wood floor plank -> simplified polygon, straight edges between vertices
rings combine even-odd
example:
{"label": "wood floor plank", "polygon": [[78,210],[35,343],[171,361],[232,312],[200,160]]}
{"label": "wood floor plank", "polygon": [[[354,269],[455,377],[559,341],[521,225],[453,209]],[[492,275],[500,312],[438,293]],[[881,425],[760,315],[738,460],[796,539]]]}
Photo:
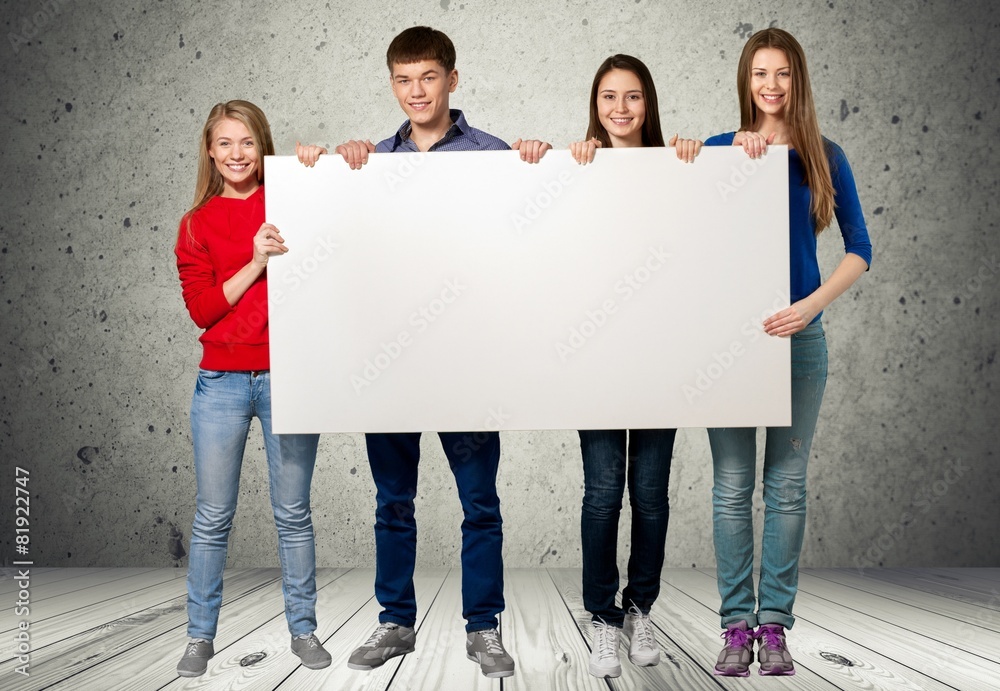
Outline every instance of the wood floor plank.
{"label": "wood floor plank", "polygon": [[[517,667],[515,676],[504,680],[504,691],[544,688],[554,691],[584,689],[607,689],[606,683],[588,674],[587,667],[589,650],[576,624],[574,613],[567,605],[551,573],[545,570],[533,569],[511,569],[505,573],[507,610],[503,616],[501,631],[505,645],[514,657]],[[572,574],[566,574],[566,581],[579,580],[579,570],[570,570]]]}
{"label": "wood floor plank", "polygon": [[[251,597],[224,607],[220,615],[220,627],[214,642],[216,655],[209,662],[206,674],[196,678],[179,678],[175,671],[186,639],[174,637],[167,653],[156,658],[155,665],[150,664],[153,657],[146,655],[147,668],[137,678],[157,689],[274,689],[300,665],[299,660],[290,650],[290,640],[279,579]],[[346,569],[321,568],[317,570],[317,636],[322,640],[329,637],[338,623],[327,615],[329,608],[336,607],[336,601],[346,590],[348,599],[360,600],[369,575]],[[244,666],[241,662],[261,654],[265,656],[254,664]],[[109,687],[109,691],[127,691],[129,686],[123,684]],[[142,659],[141,650],[137,650],[137,659]],[[356,602],[351,612],[355,611],[361,602]],[[142,647],[149,649],[153,643],[148,643]]]}
{"label": "wood floor plank", "polygon": [[[923,632],[909,629],[800,591],[795,606],[797,621],[794,631],[798,631],[799,623],[809,622],[871,651],[867,658],[874,661],[873,655],[881,655],[884,659],[893,661],[902,667],[894,668],[880,660],[872,663],[921,686],[925,686],[909,669],[943,684],[962,689],[986,689],[991,687],[991,679],[1000,678],[1000,666],[963,650],[928,639]],[[817,649],[803,649],[793,641],[789,641],[798,664],[809,665],[821,673],[825,667],[833,667]],[[714,574],[702,573],[705,578],[714,586]]]}
{"label": "wood floor plank", "polygon": [[585,643],[582,650],[574,653],[581,673],[585,675],[591,684],[607,685],[614,689],[631,689],[654,691],[661,689],[683,689],[687,691],[716,690],[720,687],[671,639],[658,630],[656,637],[661,647],[661,664],[651,667],[637,667],[629,661],[626,639],[622,637],[619,651],[623,673],[620,677],[606,681],[590,676],[588,671],[589,655],[593,646],[591,616],[583,605],[581,587],[581,571],[577,569],[550,569],[549,574],[559,591],[562,601],[572,617],[575,632]]}
{"label": "wood floor plank", "polygon": [[30,566],[26,567],[5,567],[0,570],[0,595],[20,591],[20,586],[15,580],[20,570],[29,569],[30,585],[32,591],[62,580],[75,578],[98,571],[107,571],[109,568],[70,568],[66,567],[58,568],[54,567],[40,568]]}
{"label": "wood floor plank", "polygon": [[[838,687],[824,676],[803,665],[798,665],[796,676],[789,678],[759,676],[754,668],[749,678],[716,677],[712,671],[722,645],[717,608],[717,594],[711,590],[704,593],[692,592],[679,586],[677,574],[688,574],[692,569],[671,569],[663,572],[661,580],[661,593],[651,612],[651,617],[660,630],[701,669],[704,676],[723,688],[732,689],[773,689],[773,683],[784,684],[786,688],[828,691]],[[714,591],[714,580],[711,584]]]}
{"label": "wood floor plank", "polygon": [[1000,595],[985,595],[965,588],[950,581],[942,582],[941,579],[925,573],[920,570],[909,570],[880,568],[863,570],[864,578],[901,586],[922,592],[929,593],[984,609],[1000,611]]}
{"label": "wood floor plank", "polygon": [[[33,628],[31,642],[32,648],[37,650],[88,631],[98,625],[133,616],[146,609],[167,603],[172,600],[185,594],[186,590],[184,572],[173,568],[166,568],[162,570],[172,575],[171,579],[140,589],[128,594],[83,607],[71,609],[65,613],[49,617],[42,623],[32,617]],[[0,651],[0,663],[9,661],[8,649],[5,645]]]}
{"label": "wood floor plank", "polygon": [[[370,671],[351,670],[347,666],[347,661],[351,653],[366,640],[378,625],[378,614],[383,610],[373,596],[374,570],[369,570],[370,576],[365,592],[371,599],[334,634],[325,645],[332,657],[332,665],[328,668],[316,671],[299,668],[278,687],[281,691],[303,691],[315,689],[328,689],[340,691],[384,691],[390,687],[395,691],[403,687],[405,676],[400,678],[399,670],[413,654],[391,659],[382,666]],[[417,651],[426,646],[434,646],[434,641],[422,634],[423,622],[434,607],[450,569],[418,569],[414,576],[414,583],[418,613],[416,647]]]}
{"label": "wood floor plank", "polygon": [[[105,662],[136,646],[172,631],[165,646],[179,649],[183,648],[184,630],[187,620],[185,595],[168,602],[109,623],[99,623],[93,628],[81,634],[33,652],[31,658],[31,688],[45,688]],[[246,597],[252,597],[256,591],[281,578],[279,569],[242,569],[226,575],[223,606]],[[0,679],[13,672],[14,662],[0,664]],[[115,662],[111,662],[102,671],[105,679],[116,675]],[[64,689],[78,689],[73,683],[68,683]]]}
{"label": "wood floor plank", "polygon": [[1000,633],[1000,611],[989,610],[985,611],[982,607],[908,587],[905,582],[912,581],[912,577],[904,578],[902,583],[892,583],[870,577],[870,571],[862,578],[855,569],[809,569],[807,574],[813,577],[836,582],[846,587],[858,589],[884,599],[897,602]]}
{"label": "wood floor plank", "polygon": [[[162,568],[160,569],[117,569],[106,572],[91,574],[83,578],[65,581],[52,585],[66,592],[37,601],[32,596],[30,610],[30,619],[33,623],[41,625],[51,618],[100,603],[109,603],[117,610],[117,603],[146,588],[172,580],[176,577],[176,569]],[[7,632],[17,628],[12,607],[9,612],[5,609],[0,624],[0,641],[5,641]],[[0,660],[5,659],[8,646],[5,644],[0,647]],[[77,583],[77,588],[70,587],[70,583]],[[101,581],[102,576],[108,580]]]}
{"label": "wood floor plank", "polygon": [[105,589],[109,583],[120,580],[150,574],[162,573],[165,569],[147,568],[117,568],[113,569],[88,569],[72,578],[62,579],[55,582],[40,584],[32,583],[30,588],[32,604],[38,606],[54,598],[61,597],[75,593],[80,593],[95,588]]}
{"label": "wood floor plank", "polygon": [[[806,668],[843,689],[871,689],[899,691],[946,691],[953,688],[920,673],[895,660],[867,648],[803,616],[799,606],[810,599],[809,594],[801,594],[796,606],[797,621],[788,635],[797,670]],[[720,632],[718,613],[719,596],[714,572],[703,569],[675,569],[664,573],[664,579],[712,611],[712,626]],[[721,639],[715,638],[715,652],[721,651]],[[751,668],[751,675],[757,678],[756,663]],[[796,681],[802,675],[801,671],[795,675]]]}
{"label": "wood floor plank", "polygon": [[[957,647],[1000,665],[1000,633],[971,624],[931,611],[896,601],[825,579],[818,578],[805,571],[799,577],[799,593],[807,592],[841,608],[854,610],[898,627],[921,633],[925,638],[950,646]],[[822,607],[821,603],[816,603],[816,607]]]}
{"label": "wood floor plank", "polygon": [[499,681],[492,682],[481,674],[479,666],[466,658],[465,647],[465,621],[462,617],[462,574],[460,569],[452,569],[447,575],[439,592],[417,628],[417,643],[415,652],[404,657],[389,687],[395,691],[407,691],[415,689],[465,689],[469,691],[485,691],[492,688],[499,688]]}
{"label": "wood floor plank", "polygon": [[916,568],[902,568],[894,571],[923,580],[941,584],[945,584],[962,589],[971,595],[981,598],[981,602],[995,609],[1000,603],[1000,578],[991,578],[969,572],[979,572],[985,569]]}

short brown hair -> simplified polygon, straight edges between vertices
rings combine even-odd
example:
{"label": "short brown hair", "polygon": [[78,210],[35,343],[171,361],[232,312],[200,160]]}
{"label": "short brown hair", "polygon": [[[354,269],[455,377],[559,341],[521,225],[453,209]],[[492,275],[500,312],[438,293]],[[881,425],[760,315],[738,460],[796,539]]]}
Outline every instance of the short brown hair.
{"label": "short brown hair", "polygon": [[441,64],[447,73],[451,73],[455,69],[456,53],[454,45],[449,37],[441,31],[424,26],[416,26],[405,30],[394,38],[387,49],[386,58],[388,68],[391,74],[394,64],[409,64],[426,60],[432,60]]}

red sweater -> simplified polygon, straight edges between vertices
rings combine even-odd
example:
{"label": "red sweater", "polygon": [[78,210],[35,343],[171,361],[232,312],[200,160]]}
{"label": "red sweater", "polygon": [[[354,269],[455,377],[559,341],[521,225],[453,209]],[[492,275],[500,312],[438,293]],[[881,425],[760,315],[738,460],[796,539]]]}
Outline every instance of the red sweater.
{"label": "red sweater", "polygon": [[[214,196],[204,206],[182,219],[175,251],[184,302],[194,322],[206,331],[199,337],[205,351],[200,366],[204,369],[227,371],[269,370],[269,349],[266,270],[251,286],[234,306],[230,306],[223,292],[223,283],[253,259],[253,238],[265,219],[264,190],[262,185],[246,200]],[[191,221],[189,234],[187,220]]]}

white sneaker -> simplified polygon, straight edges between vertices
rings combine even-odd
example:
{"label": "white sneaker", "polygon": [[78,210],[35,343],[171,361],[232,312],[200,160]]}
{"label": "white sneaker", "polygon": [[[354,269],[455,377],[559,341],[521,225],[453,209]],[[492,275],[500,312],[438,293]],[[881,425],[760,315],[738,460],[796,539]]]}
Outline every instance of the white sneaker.
{"label": "white sneaker", "polygon": [[660,649],[655,637],[652,623],[648,614],[643,614],[633,603],[624,619],[623,633],[629,640],[629,661],[638,666],[650,666],[657,665],[660,660]]}
{"label": "white sneaker", "polygon": [[589,664],[589,674],[600,678],[617,677],[621,676],[621,665],[619,659],[619,641],[620,629],[607,624],[603,620],[593,621],[593,644]]}

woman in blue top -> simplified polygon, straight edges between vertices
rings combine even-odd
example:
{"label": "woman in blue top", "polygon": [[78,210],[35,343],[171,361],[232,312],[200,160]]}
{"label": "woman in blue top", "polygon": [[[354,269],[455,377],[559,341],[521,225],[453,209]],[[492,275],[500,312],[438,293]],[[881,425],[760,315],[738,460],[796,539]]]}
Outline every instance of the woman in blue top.
{"label": "woman in blue top", "polygon": [[[710,137],[705,145],[740,145],[754,159],[764,154],[769,143],[789,146],[790,306],[765,319],[763,329],[770,336],[791,338],[792,426],[767,428],[763,479],[764,525],[759,585],[755,595],[752,569],[754,560],[752,510],[756,457],[756,428],[709,429],[714,464],[713,519],[721,619],[725,644],[714,670],[718,676],[748,676],[756,639],[761,675],[794,675],[792,658],[786,646],[784,629],[794,625],[792,609],[797,589],[798,565],[805,527],[807,462],[827,376],[827,349],[820,317],[822,310],[844,292],[869,268],[871,247],[850,166],[841,148],[820,135],[804,54],[798,42],[784,30],[771,28],[755,33],[745,45],[738,64],[737,83],[741,114],[741,131]],[[816,251],[818,235],[836,216],[847,254],[825,282],[821,281]]]}

